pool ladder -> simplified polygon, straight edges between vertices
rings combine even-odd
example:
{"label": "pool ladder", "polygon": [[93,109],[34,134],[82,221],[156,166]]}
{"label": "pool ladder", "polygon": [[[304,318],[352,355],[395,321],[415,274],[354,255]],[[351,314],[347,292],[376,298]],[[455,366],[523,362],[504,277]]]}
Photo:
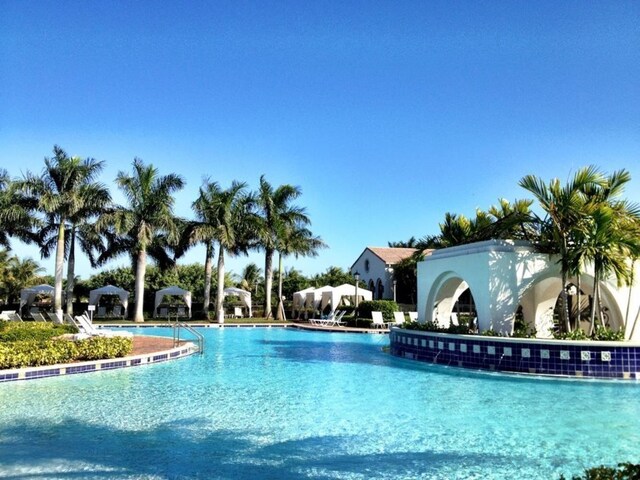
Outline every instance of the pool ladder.
{"label": "pool ladder", "polygon": [[195,337],[195,342],[197,346],[199,355],[204,353],[204,336],[195,329],[188,324],[175,321],[173,328],[173,342],[174,348],[178,346],[181,340],[180,333],[182,328]]}

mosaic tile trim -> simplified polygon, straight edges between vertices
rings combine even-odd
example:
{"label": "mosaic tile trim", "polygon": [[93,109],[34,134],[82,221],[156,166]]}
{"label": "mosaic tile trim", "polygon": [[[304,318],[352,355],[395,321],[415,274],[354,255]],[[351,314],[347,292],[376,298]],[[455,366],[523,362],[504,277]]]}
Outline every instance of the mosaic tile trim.
{"label": "mosaic tile trim", "polygon": [[112,359],[64,365],[60,365],[53,367],[33,367],[29,368],[0,371],[0,383],[3,382],[27,380],[93,372],[104,370],[111,370],[131,367],[167,361],[167,360],[181,358],[196,353],[197,349],[195,345],[191,345],[186,348],[174,349],[169,350],[150,357],[145,355],[141,355],[136,357],[129,357],[116,360]]}
{"label": "mosaic tile trim", "polygon": [[390,335],[390,350],[393,355],[420,361],[467,368],[542,375],[563,376],[591,378],[612,378],[640,380],[640,345],[623,343],[617,345],[601,342],[561,342],[520,339],[496,339],[492,337],[449,335],[394,329]]}

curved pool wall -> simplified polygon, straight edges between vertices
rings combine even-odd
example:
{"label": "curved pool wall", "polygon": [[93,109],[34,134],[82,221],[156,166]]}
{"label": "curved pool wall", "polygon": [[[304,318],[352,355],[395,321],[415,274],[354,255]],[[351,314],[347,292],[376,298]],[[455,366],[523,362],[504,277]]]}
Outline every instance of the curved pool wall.
{"label": "curved pool wall", "polygon": [[640,344],[625,342],[551,340],[491,337],[472,335],[458,335],[393,328],[390,334],[390,350],[392,355],[419,361],[472,369],[541,375],[586,378],[640,380]]}

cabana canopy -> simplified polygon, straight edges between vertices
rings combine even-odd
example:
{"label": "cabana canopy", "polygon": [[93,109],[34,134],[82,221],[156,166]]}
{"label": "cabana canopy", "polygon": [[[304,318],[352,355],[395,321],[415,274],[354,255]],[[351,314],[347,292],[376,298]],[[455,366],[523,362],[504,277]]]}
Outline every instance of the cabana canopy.
{"label": "cabana canopy", "polygon": [[305,306],[316,310],[320,307],[322,296],[324,292],[330,292],[334,288],[330,286],[324,286],[311,291],[306,294]]}
{"label": "cabana canopy", "polygon": [[98,305],[100,300],[103,295],[116,295],[119,297],[121,305],[123,306],[125,312],[125,316],[128,306],[129,292],[121,288],[114,286],[110,285],[106,285],[106,286],[96,289],[90,291],[89,298],[89,305]]}
{"label": "cabana canopy", "polygon": [[182,296],[188,308],[188,317],[191,318],[191,307],[192,303],[191,298],[191,292],[176,286],[171,286],[164,289],[157,291],[155,296],[154,317],[157,317],[157,313],[158,307],[162,302],[164,296]]}
{"label": "cabana canopy", "polygon": [[[322,293],[321,305],[323,310],[327,305],[331,305],[331,311],[335,311],[340,304],[343,298],[348,298],[351,302],[355,303],[356,290],[355,285],[344,284]],[[373,296],[372,292],[366,289],[358,287],[357,294],[359,299],[368,300],[372,300]]]}
{"label": "cabana canopy", "polygon": [[293,294],[293,310],[299,310],[303,308],[305,304],[307,294],[314,291],[316,289],[313,287],[309,287]]}
{"label": "cabana canopy", "polygon": [[230,296],[228,295],[235,296],[239,296],[248,309],[249,317],[252,317],[251,292],[238,288],[232,287],[228,287],[223,290],[223,297]]}
{"label": "cabana canopy", "polygon": [[42,295],[53,296],[54,292],[54,287],[45,284],[41,284],[33,287],[29,287],[21,290],[20,295],[20,310],[25,306],[31,305],[35,299],[37,295]]}

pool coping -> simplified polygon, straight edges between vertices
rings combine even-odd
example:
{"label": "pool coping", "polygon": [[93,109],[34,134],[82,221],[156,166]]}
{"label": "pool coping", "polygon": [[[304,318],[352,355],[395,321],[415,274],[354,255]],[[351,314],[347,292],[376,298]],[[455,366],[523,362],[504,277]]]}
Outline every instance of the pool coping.
{"label": "pool coping", "polygon": [[12,369],[0,370],[0,383],[18,381],[31,380],[84,373],[88,373],[140,366],[175,360],[186,357],[198,352],[198,347],[190,342],[185,342],[179,346],[154,352],[115,358],[71,363]]}
{"label": "pool coping", "polygon": [[[277,323],[188,323],[189,326],[197,328],[294,328],[302,330],[309,330],[327,332],[353,333],[368,334],[387,334],[391,331],[388,329],[375,329],[347,327],[323,326],[309,324],[296,322],[282,323]],[[165,323],[159,323],[146,322],[137,324],[94,324],[99,327],[136,328],[173,327],[173,324]]]}

